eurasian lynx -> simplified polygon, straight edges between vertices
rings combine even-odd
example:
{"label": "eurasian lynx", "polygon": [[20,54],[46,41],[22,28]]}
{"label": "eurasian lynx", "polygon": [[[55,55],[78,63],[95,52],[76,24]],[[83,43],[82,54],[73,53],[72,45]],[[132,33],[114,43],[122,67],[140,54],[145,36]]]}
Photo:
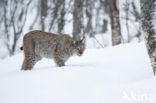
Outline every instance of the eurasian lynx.
{"label": "eurasian lynx", "polygon": [[81,56],[83,53],[85,49],[85,45],[84,38],[83,39],[78,41],[74,41],[73,38],[68,35],[64,34],[58,35],[46,32],[40,31],[31,31],[24,36],[23,41],[24,59],[23,64],[21,69],[24,70],[28,70],[32,69],[35,64],[36,63],[44,57],[47,58],[53,58],[56,64],[60,67],[66,65],[64,64],[69,58],[69,57],[76,53],[79,56]]}

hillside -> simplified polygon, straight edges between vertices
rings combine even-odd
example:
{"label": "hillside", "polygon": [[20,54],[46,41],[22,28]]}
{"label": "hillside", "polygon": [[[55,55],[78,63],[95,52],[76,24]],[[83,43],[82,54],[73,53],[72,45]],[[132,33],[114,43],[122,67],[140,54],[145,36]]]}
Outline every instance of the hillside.
{"label": "hillside", "polygon": [[10,58],[4,60],[0,60],[0,103],[156,103],[156,79],[153,75],[152,71],[144,43],[133,43],[131,44],[125,44],[113,47],[109,47],[102,49],[87,49],[82,57],[74,56],[68,60],[65,67],[60,68],[55,66],[53,60],[44,59],[36,64],[35,68],[30,71],[21,71],[20,69],[23,59],[23,53],[18,54]]}

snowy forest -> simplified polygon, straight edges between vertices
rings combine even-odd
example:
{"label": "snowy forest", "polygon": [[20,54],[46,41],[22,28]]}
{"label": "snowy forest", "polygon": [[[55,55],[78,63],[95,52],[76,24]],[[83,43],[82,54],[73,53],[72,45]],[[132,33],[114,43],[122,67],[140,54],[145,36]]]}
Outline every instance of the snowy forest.
{"label": "snowy forest", "polygon": [[[62,102],[69,103],[156,103],[156,45],[156,0],[0,0],[0,103],[64,103]],[[24,38],[27,32],[38,30],[44,32],[43,34],[50,33],[61,35],[68,34],[70,39],[72,36],[72,43],[77,42],[84,41],[85,47],[84,52],[82,56],[76,55],[72,55],[70,59],[65,63],[58,65],[56,58],[52,59],[42,58],[38,57],[38,61],[34,62],[38,55],[35,53],[35,59],[32,59],[33,69],[27,71],[23,69],[23,65],[26,66],[26,48],[23,49],[24,43]],[[50,50],[50,46],[40,45],[44,48],[48,47],[46,51]],[[39,38],[39,39],[49,43],[50,42],[42,39],[44,38]],[[45,52],[46,56],[49,52]],[[51,55],[55,55],[52,51]],[[65,50],[60,52],[65,53]],[[29,43],[33,41],[26,41]],[[63,44],[64,48],[66,44]],[[62,57],[63,59],[68,57]],[[34,56],[27,58],[29,59]]]}
{"label": "snowy forest", "polygon": [[113,45],[117,45],[121,43],[140,42],[144,39],[141,34],[140,15],[140,10],[139,1],[131,0],[123,0],[119,3],[118,0],[0,0],[0,12],[1,10],[0,19],[0,32],[1,36],[0,41],[0,57],[3,58],[9,55],[13,55],[18,52],[21,45],[22,39],[25,34],[30,31],[35,30],[40,30],[53,33],[60,34],[68,34],[74,37],[78,38],[84,35],[88,37],[89,44],[86,44],[90,47],[102,47],[102,48]]}

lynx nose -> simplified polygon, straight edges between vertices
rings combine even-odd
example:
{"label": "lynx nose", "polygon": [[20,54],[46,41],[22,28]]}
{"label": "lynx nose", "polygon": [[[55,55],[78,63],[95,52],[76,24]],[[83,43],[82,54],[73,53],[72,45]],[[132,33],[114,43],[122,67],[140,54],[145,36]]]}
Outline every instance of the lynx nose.
{"label": "lynx nose", "polygon": [[80,56],[84,53],[83,52],[81,49],[79,52]]}

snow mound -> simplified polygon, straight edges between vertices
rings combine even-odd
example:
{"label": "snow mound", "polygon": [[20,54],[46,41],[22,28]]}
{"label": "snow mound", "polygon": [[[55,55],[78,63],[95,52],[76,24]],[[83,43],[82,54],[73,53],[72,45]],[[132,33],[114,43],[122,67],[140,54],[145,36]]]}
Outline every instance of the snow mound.
{"label": "snow mound", "polygon": [[10,58],[4,60],[0,60],[0,103],[155,103],[156,101],[156,79],[153,75],[152,69],[150,63],[146,50],[144,43],[135,43],[131,44],[126,44],[113,47],[109,47],[102,49],[87,49],[82,57],[75,56],[70,58],[67,62],[65,67],[60,68],[55,66],[53,60],[44,59],[36,64],[33,70],[27,71],[21,71],[20,68],[22,64],[23,58],[23,53],[14,56]]}

